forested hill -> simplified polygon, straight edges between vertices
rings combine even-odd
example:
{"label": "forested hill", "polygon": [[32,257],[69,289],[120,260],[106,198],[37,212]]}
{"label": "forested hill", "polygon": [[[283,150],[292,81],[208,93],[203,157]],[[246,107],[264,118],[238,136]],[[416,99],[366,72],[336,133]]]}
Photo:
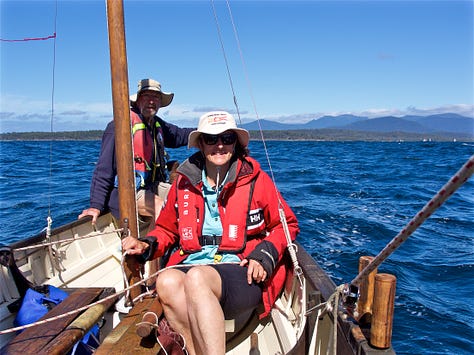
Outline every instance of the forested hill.
{"label": "forested hill", "polygon": [[102,130],[91,130],[87,131],[74,131],[52,132],[20,132],[4,133],[0,134],[0,140],[26,140],[24,141],[33,140],[100,140],[102,136],[103,132]]}
{"label": "forested hill", "polygon": [[[445,113],[426,116],[409,116],[397,117],[389,116],[372,118],[350,115],[324,116],[305,123],[282,123],[263,119],[243,124],[240,127],[250,131],[252,140],[261,140],[260,127],[263,131],[265,139],[274,140],[312,140],[335,141],[422,141],[426,140],[439,141],[474,141],[474,118],[451,113]],[[91,130],[87,131],[74,131],[49,133],[45,132],[11,133],[0,134],[0,140],[100,140],[103,132],[99,130]]]}
{"label": "forested hill", "polygon": [[[263,131],[263,135],[266,140],[303,140],[326,141],[427,141],[474,141],[474,137],[468,134],[443,132],[431,133],[385,132],[361,131],[354,131],[342,129],[299,129],[297,130],[267,130]],[[88,131],[42,132],[22,132],[4,133],[0,134],[0,141],[57,140],[100,140],[103,134],[103,130],[92,130]],[[252,140],[261,140],[261,132],[254,130],[250,130],[250,135]]]}

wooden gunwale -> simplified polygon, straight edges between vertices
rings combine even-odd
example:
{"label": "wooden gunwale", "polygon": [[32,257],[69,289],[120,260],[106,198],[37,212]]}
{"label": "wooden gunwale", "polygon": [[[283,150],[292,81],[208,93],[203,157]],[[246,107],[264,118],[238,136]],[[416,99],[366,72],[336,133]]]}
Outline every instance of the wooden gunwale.
{"label": "wooden gunwale", "polygon": [[[74,337],[74,341],[67,340],[62,336],[63,342],[57,342],[56,339],[81,313],[75,313],[57,319],[48,323],[28,328],[13,338],[5,348],[1,349],[1,353],[10,354],[32,354],[51,353],[59,351],[59,353],[67,353],[72,347],[84,334],[78,338]],[[87,305],[97,300],[105,288],[94,287],[88,288],[80,288],[75,290],[63,301],[56,306],[40,319],[40,321],[58,316],[70,312]],[[97,319],[91,320],[89,329],[84,329],[84,331],[88,331],[92,325],[98,322],[103,313],[97,315]],[[114,303],[110,302],[104,307],[104,311]]]}

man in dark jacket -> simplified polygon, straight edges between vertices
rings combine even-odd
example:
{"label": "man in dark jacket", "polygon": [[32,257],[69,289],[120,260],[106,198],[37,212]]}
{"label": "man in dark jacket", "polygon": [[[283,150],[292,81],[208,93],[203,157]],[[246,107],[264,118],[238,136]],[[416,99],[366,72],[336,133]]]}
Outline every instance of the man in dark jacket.
{"label": "man in dark jacket", "polygon": [[[137,94],[131,96],[131,112],[134,158],[137,194],[137,208],[139,215],[153,218],[153,225],[162,207],[164,195],[158,196],[159,185],[169,180],[166,168],[165,148],[176,148],[187,145],[189,133],[195,128],[181,128],[165,121],[156,115],[159,108],[168,106],[174,98],[174,93],[166,93],[162,91],[160,83],[152,79],[144,79],[139,81]],[[115,150],[115,131],[113,120],[107,126],[102,138],[100,156],[93,174],[90,193],[90,207],[84,210],[78,218],[90,215],[94,224],[101,213],[111,211],[114,216],[119,219],[117,173]]]}

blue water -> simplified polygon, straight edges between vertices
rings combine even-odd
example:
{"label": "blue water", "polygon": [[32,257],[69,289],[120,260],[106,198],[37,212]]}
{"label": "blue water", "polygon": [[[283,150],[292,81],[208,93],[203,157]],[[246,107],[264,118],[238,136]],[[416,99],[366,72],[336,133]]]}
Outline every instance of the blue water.
{"label": "blue water", "polygon": [[[333,278],[337,285],[350,282],[357,274],[359,256],[378,254],[384,247],[462,166],[474,152],[474,143],[447,143],[283,142],[269,141],[267,145],[271,164],[277,185],[296,213],[301,227],[300,242],[316,260]],[[397,292],[392,343],[398,354],[474,354],[474,242],[474,178],[470,179],[443,205],[397,250],[379,267],[379,271],[394,274],[397,278]],[[0,142],[0,178],[2,188],[0,194],[0,242],[7,243],[38,233],[46,226],[46,218],[50,209],[55,227],[75,219],[88,203],[89,183],[100,146],[99,141],[60,141],[56,142]],[[250,150],[268,172],[268,166],[261,142],[251,142]],[[182,160],[190,153],[184,148],[171,151],[172,158]]]}

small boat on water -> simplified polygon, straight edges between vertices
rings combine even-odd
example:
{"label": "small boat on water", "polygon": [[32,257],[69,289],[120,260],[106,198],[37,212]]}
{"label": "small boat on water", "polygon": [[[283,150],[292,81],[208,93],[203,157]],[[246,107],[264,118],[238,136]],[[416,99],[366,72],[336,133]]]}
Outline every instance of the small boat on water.
{"label": "small boat on water", "polygon": [[[158,354],[161,348],[158,333],[145,338],[137,334],[137,327],[156,296],[152,290],[154,270],[151,264],[142,275],[133,259],[122,255],[121,242],[122,235],[145,233],[146,225],[139,229],[136,219],[134,187],[120,185],[121,215],[127,217],[118,222],[109,214],[101,215],[94,227],[88,217],[54,229],[49,228],[40,234],[0,248],[0,354],[36,353],[53,354],[82,353],[112,354]],[[293,266],[287,277],[286,284],[269,316],[261,320],[256,315],[245,321],[238,319],[226,321],[226,354],[394,354],[391,344],[391,330],[394,300],[394,277],[386,274],[377,274],[375,258],[361,258],[360,273],[352,284],[337,286],[298,242],[287,245]],[[129,143],[128,83],[115,78],[127,78],[123,23],[123,7],[121,1],[107,0],[114,104],[114,117],[118,117],[117,126],[124,126],[120,147],[127,150]],[[47,301],[48,309],[32,323],[18,325],[18,316],[29,290],[36,290],[41,302]],[[120,182],[128,181],[132,170],[126,167],[126,159],[119,164]],[[65,292],[66,296],[60,301],[54,302],[48,285]],[[396,243],[400,243],[410,234],[402,232]],[[116,156],[127,156],[125,151]]]}
{"label": "small boat on water", "polygon": [[[154,297],[146,294],[134,302],[134,308],[125,307],[122,301],[125,289],[120,241],[122,232],[109,213],[100,217],[94,229],[88,218],[73,222],[55,229],[12,244],[0,250],[0,275],[1,295],[0,322],[2,330],[14,328],[14,319],[27,289],[41,285],[51,285],[66,291],[70,295],[40,319],[37,325],[27,328],[20,333],[12,332],[0,335],[1,354],[38,353],[65,354],[96,324],[100,324],[99,341],[100,345],[94,353],[135,353],[139,354],[158,353],[159,345],[157,340],[141,338],[136,333],[136,325],[142,318]],[[297,244],[297,264],[303,274],[292,273],[288,275],[286,286],[269,317],[263,320],[254,317],[245,324],[238,324],[238,320],[226,321],[227,354],[259,353],[264,354],[321,354],[331,352],[339,354],[390,354],[394,352],[390,346],[385,349],[375,349],[366,337],[370,332],[370,327],[360,325],[336,302],[336,314],[330,307],[336,285],[305,250]]]}

